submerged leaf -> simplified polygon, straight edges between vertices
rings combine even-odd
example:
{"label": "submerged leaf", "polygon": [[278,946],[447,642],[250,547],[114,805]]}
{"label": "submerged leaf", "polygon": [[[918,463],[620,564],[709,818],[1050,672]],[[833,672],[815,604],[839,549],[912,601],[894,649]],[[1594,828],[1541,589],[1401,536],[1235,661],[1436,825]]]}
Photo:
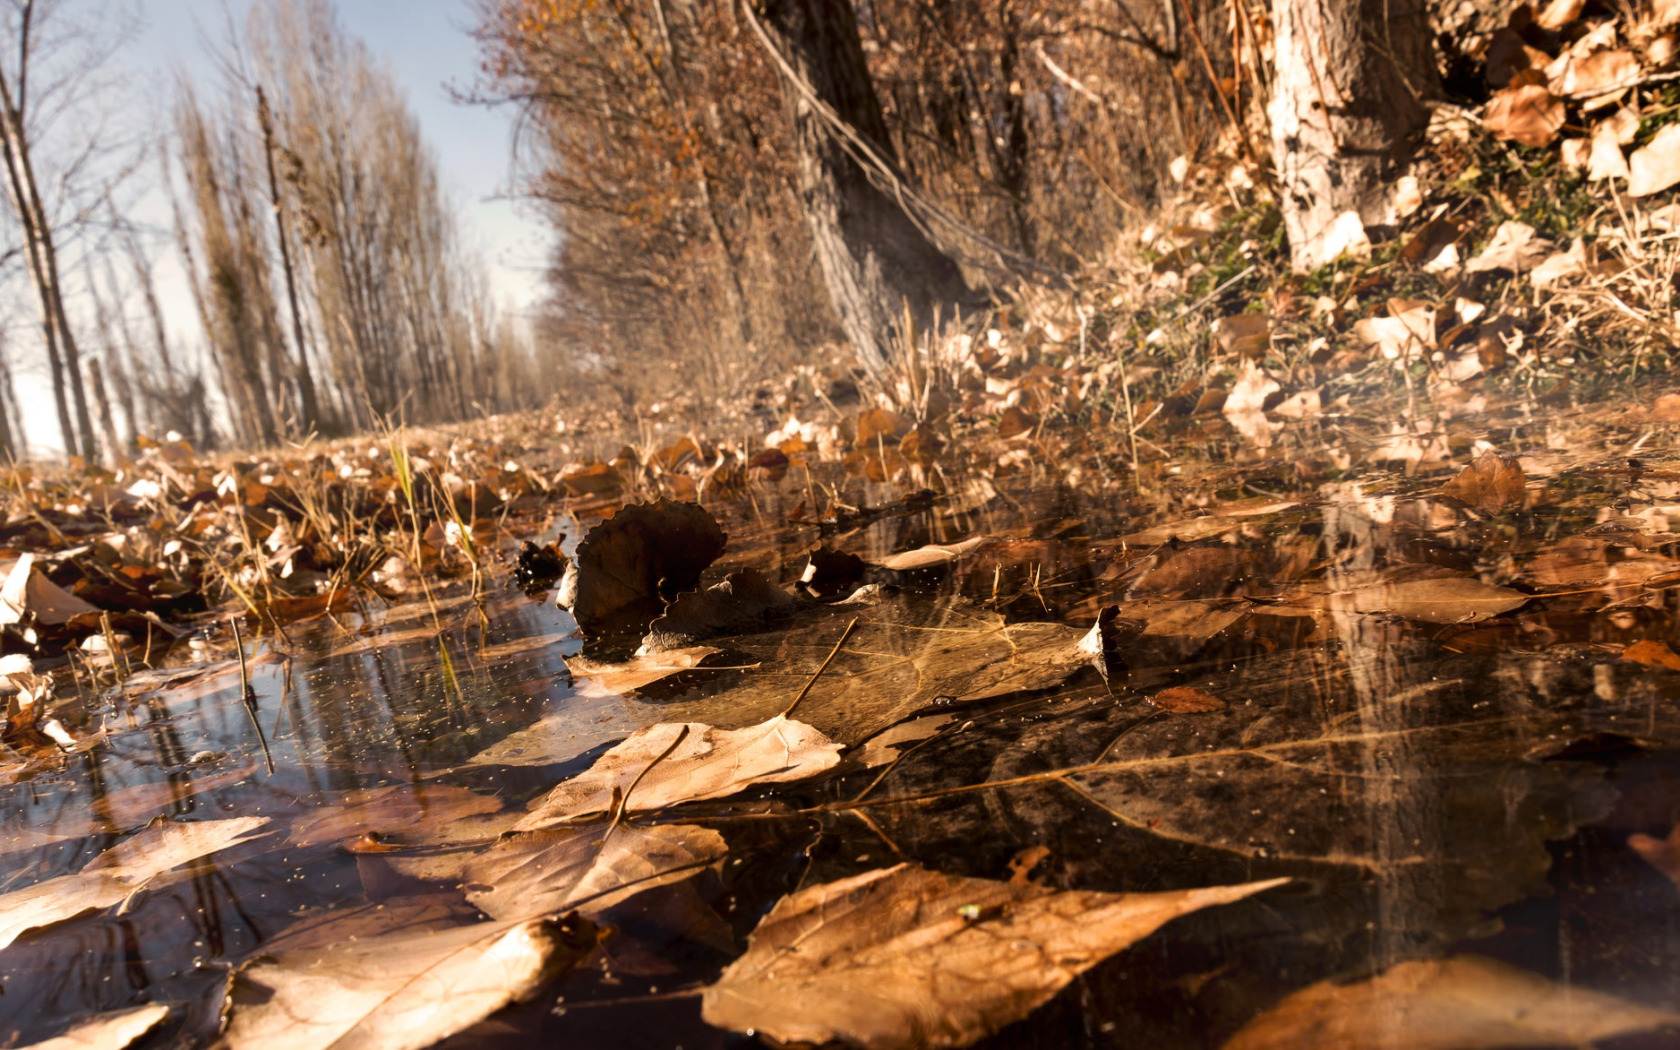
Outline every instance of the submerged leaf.
{"label": "submerged leaf", "polygon": [[96,857],[78,873],[50,879],[0,896],[0,949],[9,945],[23,933],[121,903],[163,873],[214,852],[248,841],[269,821],[264,817],[248,817],[214,821],[176,823],[160,819]]}
{"label": "submerged leaf", "polygon": [[1080,892],[946,875],[909,864],[804,889],[779,901],[751,935],[749,950],[704,992],[702,1011],[707,1023],[736,1030],[755,1030],[786,1042],[820,1043],[836,1039],[871,1048],[965,1046],[1025,1016],[1091,966],[1153,933],[1172,919],[1207,907],[1231,903],[1289,881],[1276,879],[1229,886],[1146,894]]}
{"label": "submerged leaf", "polygon": [[387,831],[404,827],[419,821],[448,822],[472,815],[495,812],[504,806],[500,799],[455,786],[421,783],[412,785],[402,784],[351,793],[340,804],[324,806],[296,819],[291,828],[290,845],[305,847],[337,842],[370,831]]}
{"label": "submerged leaf", "polygon": [[1526,496],[1526,479],[1518,462],[1489,449],[1442,487],[1442,494],[1460,501],[1485,513],[1493,514],[1522,505]]}
{"label": "submerged leaf", "polygon": [[1295,993],[1244,1026],[1225,1045],[1224,1050],[1324,1050],[1354,1046],[1376,1050],[1489,1050],[1495,1048],[1552,1045],[1582,1046],[1616,1036],[1680,1026],[1680,1014],[1649,1008],[1587,989],[1566,986],[1489,959],[1463,955],[1452,959],[1405,962],[1369,980],[1348,984],[1323,981]]}
{"label": "submerged leaf", "polygon": [[626,812],[650,811],[692,800],[726,797],[754,784],[784,782],[809,778],[838,764],[841,747],[805,723],[779,715],[763,723],[737,730],[724,730],[698,723],[664,723],[641,730],[607,752],[587,771],[555,787],[516,828],[523,831],[544,828],[610,809],[621,798]]}
{"label": "submerged leaf", "polygon": [[1378,583],[1348,591],[1302,597],[1293,600],[1292,604],[1341,612],[1384,614],[1431,623],[1470,623],[1491,618],[1525,605],[1531,596],[1510,588],[1493,585],[1469,577],[1436,577],[1393,583]]}

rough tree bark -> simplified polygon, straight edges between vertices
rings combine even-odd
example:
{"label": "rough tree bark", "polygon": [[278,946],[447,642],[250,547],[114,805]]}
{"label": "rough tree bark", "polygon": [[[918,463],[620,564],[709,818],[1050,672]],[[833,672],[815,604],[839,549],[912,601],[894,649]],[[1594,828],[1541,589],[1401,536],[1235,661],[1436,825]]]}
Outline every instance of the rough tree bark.
{"label": "rough tree bark", "polygon": [[257,92],[259,126],[262,133],[270,197],[291,319],[296,356],[295,380],[303,416],[303,428],[306,433],[319,431],[322,422],[313,377],[308,360],[306,336],[298,295],[283,203],[274,158],[275,147],[272,114],[262,87],[258,85]]}
{"label": "rough tree bark", "polygon": [[889,165],[897,162],[879,100],[871,80],[851,0],[757,0],[758,15],[781,62],[785,62],[794,77],[784,77],[783,95],[792,115],[797,155],[797,188],[812,234],[816,256],[840,322],[866,371],[878,376],[888,369],[895,343],[902,338],[906,308],[916,327],[924,330],[976,301],[955,263],[935,246],[900,203],[874,183],[842,143],[823,108],[857,135],[864,147]]}
{"label": "rough tree bark", "polygon": [[1427,124],[1428,114],[1422,102],[1438,90],[1425,0],[1272,0],[1276,74],[1269,114],[1273,139],[1273,155],[1282,192],[1281,203],[1295,269],[1304,273],[1369,244],[1364,230],[1396,222],[1390,185],[1408,156],[1413,139]]}

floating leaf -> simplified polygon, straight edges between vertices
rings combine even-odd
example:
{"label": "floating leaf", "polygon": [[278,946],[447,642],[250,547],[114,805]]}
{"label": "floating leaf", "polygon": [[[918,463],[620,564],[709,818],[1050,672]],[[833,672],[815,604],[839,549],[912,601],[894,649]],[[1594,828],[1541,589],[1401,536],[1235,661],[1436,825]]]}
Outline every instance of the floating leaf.
{"label": "floating leaf", "polygon": [[728,848],[718,831],[690,825],[641,826],[625,824],[613,827],[604,823],[574,828],[557,828],[514,835],[466,862],[461,877],[468,884],[467,899],[487,915],[508,921],[575,910],[591,918],[638,893],[685,879],[723,858]]}
{"label": "floating leaf", "polygon": [[1228,706],[1224,701],[1203,690],[1187,686],[1179,686],[1160,691],[1149,698],[1149,702],[1161,709],[1172,713],[1185,714],[1204,713],[1221,710]]}
{"label": "floating leaf", "polygon": [[883,568],[902,572],[931,568],[950,564],[958,560],[964,555],[987,543],[987,537],[974,537],[956,543],[937,545],[929,545],[883,558],[878,564]]}
{"label": "floating leaf", "polygon": [[1021,1019],[1094,964],[1152,934],[1172,919],[1207,907],[1231,903],[1289,881],[1274,879],[1231,886],[1147,894],[1082,892],[951,876],[905,864],[798,891],[778,902],[751,935],[748,951],[705,990],[701,1012],[708,1023],[740,1031],[758,1031],[785,1042],[822,1043],[835,1039],[870,1048],[964,1046]]}
{"label": "floating leaf", "polygon": [[153,878],[196,859],[250,840],[270,821],[262,816],[212,821],[178,823],[160,819],[94,858],[76,874],[60,876],[0,896],[0,948],[5,948],[25,932],[119,904],[145,887]]}
{"label": "floating leaf", "polygon": [[1565,986],[1486,958],[1463,956],[1448,959],[1405,962],[1369,980],[1346,984],[1322,982],[1296,992],[1243,1027],[1225,1045],[1223,1050],[1323,1050],[1355,1046],[1372,1050],[1488,1050],[1495,1048],[1557,1045],[1584,1046],[1617,1036],[1680,1026],[1680,1014],[1650,1008],[1583,988]]}
{"label": "floating leaf", "polygon": [[552,789],[515,828],[527,832],[610,810],[616,800],[622,799],[626,813],[655,810],[687,801],[726,797],[755,784],[805,780],[837,765],[841,747],[805,723],[779,715],[763,723],[732,731],[696,723],[666,723],[641,730],[604,754],[590,769]]}
{"label": "floating leaf", "polygon": [[1296,598],[1290,604],[1344,612],[1384,614],[1431,623],[1468,623],[1491,618],[1513,610],[1527,603],[1531,596],[1515,590],[1464,577],[1435,577],[1394,583],[1378,583],[1348,591]]}
{"label": "floating leaf", "polygon": [[121,1050],[149,1032],[170,1015],[169,1007],[162,1004],[148,1004],[130,1009],[97,1014],[60,1036],[19,1048],[19,1050]]}
{"label": "floating leaf", "polygon": [[1522,505],[1526,497],[1526,478],[1516,459],[1501,456],[1489,449],[1442,487],[1442,494],[1489,514],[1493,514]]}
{"label": "floating leaf", "polygon": [[419,1050],[474,1024],[507,1005],[530,996],[547,981],[575,965],[598,943],[594,926],[585,919],[464,925],[414,924],[404,909],[365,912],[361,920],[311,924],[297,934],[284,934],[264,947],[263,956],[240,972],[230,998],[230,1016],[222,1043],[231,1050],[304,1050],[353,1046],[361,1050]]}
{"label": "floating leaf", "polygon": [[292,846],[306,847],[339,842],[367,832],[380,832],[403,828],[420,821],[447,822],[473,815],[495,812],[504,806],[500,799],[455,786],[419,783],[411,785],[402,784],[351,793],[338,803],[324,806],[293,821],[289,842]]}
{"label": "floating leaf", "polygon": [[1627,646],[1621,654],[1621,659],[1635,662],[1651,667],[1680,671],[1680,655],[1662,641],[1642,640]]}

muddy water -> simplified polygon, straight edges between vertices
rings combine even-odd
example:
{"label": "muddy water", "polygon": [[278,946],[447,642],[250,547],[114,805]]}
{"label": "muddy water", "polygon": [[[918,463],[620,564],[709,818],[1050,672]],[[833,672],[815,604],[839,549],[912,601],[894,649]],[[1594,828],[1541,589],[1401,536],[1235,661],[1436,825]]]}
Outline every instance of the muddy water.
{"label": "muddy water", "polygon": [[[1218,1045],[1258,1011],[1307,983],[1365,976],[1404,960],[1470,952],[1657,1008],[1680,1009],[1680,890],[1627,843],[1632,834],[1664,837],[1680,818],[1680,671],[1624,656],[1638,642],[1680,649],[1680,481],[1616,468],[1555,476],[1515,506],[1476,510],[1436,495],[1439,483],[1380,477],[1302,496],[1237,476],[1224,488],[1094,502],[1069,491],[988,493],[978,485],[932,501],[868,487],[847,494],[859,511],[823,525],[786,522],[801,494],[762,493],[720,515],[732,542],[708,579],[747,565],[791,585],[819,544],[877,561],[896,552],[983,535],[992,541],[943,568],[867,575],[885,591],[856,608],[806,607],[791,620],[712,640],[715,665],[637,690],[613,689],[567,672],[581,645],[565,612],[503,584],[475,602],[461,594],[310,621],[249,641],[247,707],[236,661],[139,673],[73,715],[84,731],[104,726],[110,743],[33,780],[0,789],[0,868],[8,891],[68,873],[152,818],[270,817],[273,834],[169,873],[125,905],[26,935],[0,953],[0,1035],[29,1043],[91,1012],[153,1001],[175,1008],[154,1045],[213,1043],[230,971],[293,923],[335,906],[420,892],[356,845],[369,832],[388,845],[419,845],[481,815],[460,809],[464,790],[517,808],[633,730],[661,720],[750,725],[800,688],[853,615],[866,625],[811,693],[805,717],[861,754],[891,735],[897,760],[845,765],[829,779],[688,809],[725,835],[731,854],[719,871],[638,897],[611,915],[617,934],[582,968],[448,1045],[699,1046],[742,1043],[703,1024],[694,992],[740,953],[756,920],[789,890],[906,860],[955,873],[1094,890],[1154,891],[1289,875],[1295,881],[1252,905],[1193,915],[1092,970],[992,1046]],[[1117,604],[1111,660],[1026,689],[1009,677],[1062,627],[1076,637]]]}

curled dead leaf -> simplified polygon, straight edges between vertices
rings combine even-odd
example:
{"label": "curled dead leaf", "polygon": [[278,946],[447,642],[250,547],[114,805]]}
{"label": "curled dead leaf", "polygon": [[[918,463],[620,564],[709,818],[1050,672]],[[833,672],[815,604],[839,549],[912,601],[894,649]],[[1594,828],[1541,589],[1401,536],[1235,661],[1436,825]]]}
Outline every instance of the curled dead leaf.
{"label": "curled dead leaf", "polygon": [[1456,475],[1442,487],[1442,495],[1458,500],[1484,513],[1493,514],[1522,506],[1526,498],[1526,478],[1516,459],[1504,457],[1489,449]]}

